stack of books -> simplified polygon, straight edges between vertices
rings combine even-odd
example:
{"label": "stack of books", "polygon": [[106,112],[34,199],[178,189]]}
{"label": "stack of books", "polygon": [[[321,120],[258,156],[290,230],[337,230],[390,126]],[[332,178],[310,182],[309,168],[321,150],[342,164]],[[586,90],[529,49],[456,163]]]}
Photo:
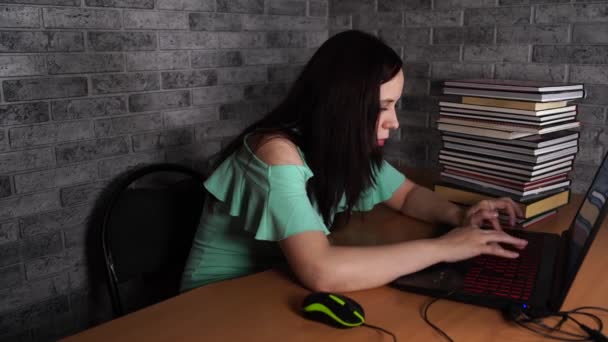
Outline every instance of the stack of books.
{"label": "stack of books", "polygon": [[[464,205],[470,205],[484,199],[500,197],[511,197],[521,208],[525,216],[517,221],[517,227],[527,227],[557,213],[557,208],[569,202],[571,181],[568,176],[578,149],[578,143],[580,122],[576,119],[577,105],[569,105],[567,101],[584,97],[583,84],[558,84],[524,81],[478,79],[445,81],[444,94],[462,95],[461,102],[440,102],[438,128],[441,132],[443,144],[439,154],[439,162],[442,166],[441,181],[435,185],[435,191],[452,202]],[[500,219],[506,224],[508,217],[501,215]]]}

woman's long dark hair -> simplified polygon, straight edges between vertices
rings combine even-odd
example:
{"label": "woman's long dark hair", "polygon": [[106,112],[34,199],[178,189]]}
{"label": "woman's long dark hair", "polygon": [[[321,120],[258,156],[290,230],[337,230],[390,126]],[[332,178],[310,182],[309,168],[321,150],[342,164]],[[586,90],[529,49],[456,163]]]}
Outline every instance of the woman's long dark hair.
{"label": "woman's long dark hair", "polygon": [[280,133],[295,143],[303,152],[307,163],[314,175],[307,183],[308,196],[317,203],[320,213],[326,224],[330,223],[332,213],[344,194],[349,214],[364,191],[375,183],[374,173],[382,164],[382,151],[377,145],[377,122],[380,109],[380,86],[391,79],[401,70],[402,62],[399,56],[388,46],[379,39],[367,33],[352,30],[336,34],[325,42],[315,53],[292,86],[284,100],[273,110],[264,117],[247,128],[220,152],[216,166],[242,146],[244,137],[249,133]]}

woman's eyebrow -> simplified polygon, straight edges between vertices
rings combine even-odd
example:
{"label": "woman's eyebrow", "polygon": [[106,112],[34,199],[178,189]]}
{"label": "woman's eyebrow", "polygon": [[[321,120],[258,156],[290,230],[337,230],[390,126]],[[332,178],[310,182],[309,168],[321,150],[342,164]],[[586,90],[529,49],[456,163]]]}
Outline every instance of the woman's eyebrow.
{"label": "woman's eyebrow", "polygon": [[389,103],[395,102],[395,100],[393,99],[383,99],[382,98],[381,103],[391,104]]}

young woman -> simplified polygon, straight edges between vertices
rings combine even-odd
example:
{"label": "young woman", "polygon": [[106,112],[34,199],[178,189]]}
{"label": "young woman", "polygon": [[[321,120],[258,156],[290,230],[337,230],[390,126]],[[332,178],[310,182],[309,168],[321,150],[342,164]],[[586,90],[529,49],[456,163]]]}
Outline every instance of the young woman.
{"label": "young woman", "polygon": [[[386,284],[398,277],[440,262],[454,262],[485,253],[514,259],[519,254],[502,248],[499,243],[509,244],[521,249],[527,242],[502,232],[497,219],[497,210],[508,212],[512,223],[520,212],[513,202],[506,198],[480,202],[465,212],[427,189],[415,184],[382,159],[382,147],[390,131],[399,128],[395,106],[401,96],[404,82],[401,59],[392,49],[375,37],[359,31],[347,31],[333,36],[320,47],[305,67],[285,98],[273,111],[247,128],[220,153],[215,170],[205,183],[209,195],[182,279],[182,291],[213,282],[245,275],[269,268],[286,260],[301,283],[312,290],[341,292],[370,288]],[[449,224],[457,227],[441,237],[373,247],[332,246],[327,237],[334,215],[340,212],[367,211],[380,202],[408,216],[431,222]],[[483,231],[479,227],[484,220],[490,221],[496,229]]]}

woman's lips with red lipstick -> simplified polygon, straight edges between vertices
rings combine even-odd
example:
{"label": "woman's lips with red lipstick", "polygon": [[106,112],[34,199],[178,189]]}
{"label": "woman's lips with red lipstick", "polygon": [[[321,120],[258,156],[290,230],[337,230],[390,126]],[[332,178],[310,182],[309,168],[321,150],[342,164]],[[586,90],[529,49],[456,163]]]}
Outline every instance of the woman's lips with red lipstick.
{"label": "woman's lips with red lipstick", "polygon": [[377,142],[378,146],[384,146],[386,139],[379,139]]}

